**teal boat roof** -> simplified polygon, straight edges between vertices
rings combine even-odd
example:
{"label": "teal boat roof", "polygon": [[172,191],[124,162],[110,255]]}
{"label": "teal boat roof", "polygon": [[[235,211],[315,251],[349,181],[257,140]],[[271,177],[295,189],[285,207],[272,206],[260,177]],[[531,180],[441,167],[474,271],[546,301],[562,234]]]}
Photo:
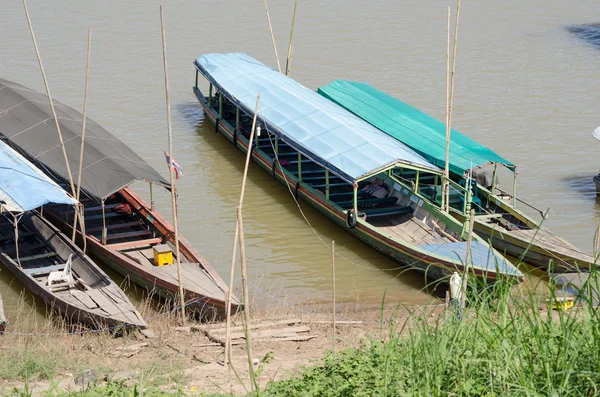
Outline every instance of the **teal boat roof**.
{"label": "teal boat roof", "polygon": [[[318,93],[343,107],[384,132],[409,146],[422,155],[432,163],[442,168],[445,168],[446,148],[446,125],[421,111],[364,83],[340,80],[336,80],[328,85],[318,88]],[[501,163],[514,171],[514,165],[496,153],[457,131],[452,128],[449,158],[449,168],[450,172],[461,175],[467,170],[490,163]]]}
{"label": "teal boat roof", "polygon": [[66,204],[74,205],[77,201],[66,193],[63,189],[32,164],[2,141],[0,141],[0,202],[2,209],[12,212],[25,212],[42,206],[49,203]]}
{"label": "teal boat roof", "polygon": [[243,53],[202,55],[196,59],[195,66],[224,96],[249,115],[253,115],[258,94],[260,93],[258,119],[269,132],[274,134],[307,157],[349,182],[353,182],[361,178],[398,164],[412,165],[438,173],[441,170],[405,144],[391,137],[355,115],[292,79],[278,72]]}

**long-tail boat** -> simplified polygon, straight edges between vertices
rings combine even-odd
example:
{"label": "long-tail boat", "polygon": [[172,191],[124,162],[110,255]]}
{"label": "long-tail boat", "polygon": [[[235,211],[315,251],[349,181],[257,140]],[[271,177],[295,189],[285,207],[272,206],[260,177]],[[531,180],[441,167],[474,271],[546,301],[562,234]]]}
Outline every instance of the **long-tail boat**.
{"label": "long-tail boat", "polygon": [[[452,181],[465,185],[465,175],[482,170],[485,165],[493,165],[493,171],[481,172],[478,178],[472,180],[474,197],[473,202],[476,213],[474,231],[487,241],[491,241],[495,248],[517,258],[523,257],[525,261],[541,268],[561,272],[589,269],[593,264],[593,258],[542,226],[542,218],[538,222],[517,208],[517,202],[535,208],[516,197],[516,179],[513,184],[512,194],[500,189],[497,182],[498,164],[512,171],[516,178],[516,166],[492,151],[452,128],[451,135],[448,166]],[[317,89],[321,95],[346,109],[395,139],[406,144],[434,164],[444,168],[446,160],[446,125],[419,110],[364,83],[338,80]],[[449,204],[452,213],[460,222],[465,219],[464,204],[457,189],[450,187]],[[444,207],[441,180],[431,186],[421,185],[420,192]]]}
{"label": "long-tail boat", "polygon": [[[521,277],[520,271],[481,239],[474,237],[468,262],[466,256],[466,225],[441,211],[418,191],[419,180],[434,177],[442,171],[405,145],[383,133],[349,112],[288,77],[241,53],[203,55],[196,59],[196,83],[193,90],[207,117],[219,132],[243,152],[251,151],[252,159],[275,179],[290,187],[294,195],[305,200],[331,220],[364,242],[401,263],[425,273],[428,278],[446,281],[453,271],[463,271],[467,262],[469,273],[486,280]],[[250,143],[249,138],[255,103],[260,92],[260,102],[257,117],[260,133],[255,143]],[[198,86],[198,75],[204,76],[209,82],[208,95],[204,95]],[[400,172],[413,173],[417,178],[407,182],[396,176]]]}
{"label": "long-tail boat", "polygon": [[0,167],[2,171],[0,180],[0,263],[14,275],[29,291],[43,300],[49,308],[56,310],[70,322],[82,323],[93,327],[106,326],[110,327],[131,326],[146,328],[146,324],[140,314],[122,290],[79,248],[35,209],[49,203],[57,203],[67,205],[77,205],[76,200],[66,194],[60,187],[24,158],[5,144],[0,142]]}
{"label": "long-tail boat", "polygon": [[[172,301],[179,291],[176,260],[174,227],[155,210],[152,200],[152,186],[156,185],[169,189],[170,185],[162,176],[126,145],[94,121],[87,119],[80,189],[83,196],[85,227],[84,233],[78,229],[79,242],[86,245],[92,254],[132,281],[159,296]],[[0,79],[0,136],[51,176],[66,184],[69,177],[47,96],[16,83]],[[180,233],[179,242],[182,281],[185,298],[202,317],[222,313],[225,306],[227,286],[206,259],[202,257]],[[83,118],[79,112],[59,102],[54,101],[66,152],[68,156],[73,181],[77,183]],[[63,206],[46,207],[47,217],[64,232],[72,234],[74,212],[71,208]],[[128,187],[137,180],[150,183],[151,204],[147,203]],[[231,302],[234,310],[240,303],[234,295]]]}

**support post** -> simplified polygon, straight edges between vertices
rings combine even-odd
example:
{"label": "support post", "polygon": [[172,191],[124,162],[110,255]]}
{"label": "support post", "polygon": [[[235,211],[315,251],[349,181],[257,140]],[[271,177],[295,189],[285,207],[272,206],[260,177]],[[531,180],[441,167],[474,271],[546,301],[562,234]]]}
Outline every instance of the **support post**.
{"label": "support post", "polygon": [[358,219],[358,208],[357,203],[358,183],[356,182],[354,182],[353,187],[353,206],[354,212],[356,216],[356,219]]}
{"label": "support post", "polygon": [[[236,246],[237,246],[240,232],[240,224],[238,220],[236,223],[236,228],[234,238],[232,261],[230,272],[230,278],[227,292],[226,309],[226,326],[225,349],[225,363],[231,366],[231,305],[232,293],[235,270],[235,266]],[[239,209],[240,215],[242,208],[245,190],[248,167],[249,167],[251,148],[254,138],[260,99],[260,92],[257,96],[256,104],[252,126],[246,154],[246,159],[242,182],[242,186],[240,194]],[[244,306],[248,304],[248,302],[244,302]]]}
{"label": "support post", "polygon": [[171,112],[168,73],[166,47],[165,28],[164,24],[163,9],[162,5],[160,5],[160,12],[162,39],[163,64],[164,68],[165,88],[167,111],[168,143],[169,147],[169,169],[171,189],[171,195],[174,229],[174,235],[178,278],[181,309],[181,322],[184,326],[186,322],[185,309],[185,295],[182,282],[181,266],[179,246],[178,229],[178,222],[176,200],[176,194],[174,176],[172,143]]}
{"label": "support post", "polygon": [[105,208],[105,201],[103,198],[101,202],[102,218],[103,227],[102,230],[102,243],[104,246],[107,242],[107,231],[106,227]]}
{"label": "support post", "polygon": [[333,309],[332,313],[333,323],[333,351],[335,354],[336,342],[336,297],[335,274],[335,242],[336,241],[332,240],[332,299]]}
{"label": "support post", "polygon": [[[236,107],[236,124],[235,129],[238,133],[241,129],[240,120],[240,112],[239,107]],[[234,142],[235,143],[237,144],[238,143]]]}
{"label": "support post", "polygon": [[213,85],[211,81],[209,84],[209,88],[208,103],[209,107],[212,107],[213,89]]}
{"label": "support post", "polygon": [[155,209],[155,203],[153,197],[153,183],[151,182],[149,183],[150,187],[150,195],[151,211],[154,211]]}
{"label": "support post", "polygon": [[[88,27],[88,46],[86,68],[85,88],[84,93],[84,99],[82,119],[82,128],[80,152],[78,174],[77,189],[75,198],[79,203],[80,195],[80,190],[82,174],[85,137],[87,102],[88,93],[89,73],[91,46],[91,36],[92,32],[91,27]],[[83,211],[79,212],[76,207],[73,226],[72,241],[75,242],[78,217],[83,216],[84,212]]]}
{"label": "support post", "polygon": [[516,172],[513,172],[513,204],[513,209],[516,209],[517,203],[516,191],[517,187],[516,180],[517,176]]}
{"label": "support post", "polygon": [[462,279],[462,293],[461,306],[464,308],[466,304],[467,281],[471,259],[471,248],[473,229],[475,218],[475,210],[471,208],[470,212],[468,233],[467,240],[466,258],[465,269],[464,275]]}
{"label": "support post", "polygon": [[325,197],[328,202],[329,199],[330,190],[329,175],[329,171],[326,167],[325,172],[325,176],[326,188]]}
{"label": "support post", "polygon": [[298,181],[301,182],[302,182],[302,161],[301,163],[302,157],[302,155],[299,151],[298,154]]}
{"label": "support post", "polygon": [[221,91],[219,91],[219,117],[222,118],[223,116],[223,111],[222,100],[223,96]]}
{"label": "support post", "polygon": [[494,163],[494,166],[492,178],[492,184],[491,191],[492,195],[495,194],[495,190],[497,182],[497,171],[498,163]]}

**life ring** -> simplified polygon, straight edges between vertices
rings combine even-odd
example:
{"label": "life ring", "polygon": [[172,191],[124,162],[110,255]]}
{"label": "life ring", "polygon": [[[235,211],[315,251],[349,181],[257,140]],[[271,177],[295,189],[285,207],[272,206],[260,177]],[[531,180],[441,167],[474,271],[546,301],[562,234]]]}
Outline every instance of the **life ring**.
{"label": "life ring", "polygon": [[357,219],[354,209],[351,209],[346,212],[346,219],[345,217],[346,226],[350,229],[354,228],[356,227]]}

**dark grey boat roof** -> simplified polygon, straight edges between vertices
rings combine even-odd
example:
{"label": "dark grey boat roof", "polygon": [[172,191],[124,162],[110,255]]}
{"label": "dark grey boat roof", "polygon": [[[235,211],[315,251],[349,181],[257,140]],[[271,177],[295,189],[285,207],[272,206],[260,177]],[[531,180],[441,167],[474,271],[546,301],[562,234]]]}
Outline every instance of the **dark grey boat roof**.
{"label": "dark grey boat roof", "polygon": [[[0,137],[27,157],[46,172],[65,181],[68,181],[68,174],[48,99],[46,95],[0,77]],[[121,189],[138,180],[155,183],[169,188],[170,184],[155,170],[125,144],[98,124],[88,118],[86,122],[86,129],[81,188],[84,193],[98,201],[102,200]],[[59,122],[74,182],[77,182],[78,174],[82,127],[82,114],[72,108],[54,100],[54,105]]]}

